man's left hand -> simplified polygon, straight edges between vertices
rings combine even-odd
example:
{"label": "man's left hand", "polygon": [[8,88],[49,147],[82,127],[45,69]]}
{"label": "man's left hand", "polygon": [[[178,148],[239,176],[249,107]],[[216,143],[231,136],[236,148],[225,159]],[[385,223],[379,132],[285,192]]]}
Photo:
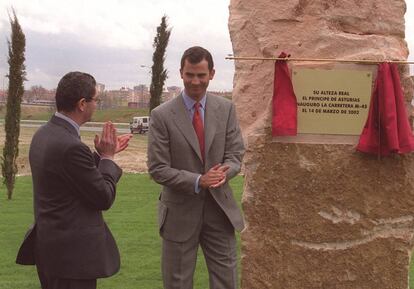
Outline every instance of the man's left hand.
{"label": "man's left hand", "polygon": [[117,136],[117,146],[115,152],[116,153],[118,153],[124,150],[128,147],[129,141],[132,137],[134,135],[130,134],[122,134],[124,135]]}
{"label": "man's left hand", "polygon": [[218,182],[217,183],[210,186],[212,188],[217,188],[224,184],[226,181],[226,176],[225,172],[230,168],[228,165],[224,165],[220,166],[217,170],[218,170],[224,173],[224,177]]}
{"label": "man's left hand", "polygon": [[94,142],[96,151],[97,151],[101,158],[105,158],[112,159],[115,153],[115,149],[117,148],[118,144],[118,142],[116,134],[116,130],[112,122],[108,121],[110,122],[106,122],[103,126],[101,137],[97,135],[95,135]]}

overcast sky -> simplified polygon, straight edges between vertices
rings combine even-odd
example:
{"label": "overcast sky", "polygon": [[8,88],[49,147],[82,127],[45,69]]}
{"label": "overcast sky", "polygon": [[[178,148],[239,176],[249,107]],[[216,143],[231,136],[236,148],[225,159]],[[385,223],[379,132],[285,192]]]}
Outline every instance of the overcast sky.
{"label": "overcast sky", "polygon": [[[227,25],[229,0],[73,0],[69,1],[49,0],[0,0],[0,85],[2,85],[4,76],[7,72],[7,47],[6,40],[10,34],[10,26],[7,12],[13,4],[26,36],[26,63],[28,80],[25,84],[26,88],[38,84],[48,88],[55,88],[58,81],[66,72],[76,70],[88,72],[94,75],[98,82],[104,83],[109,89],[118,89],[123,86],[132,87],[140,83],[149,84],[150,80],[149,68],[140,65],[152,66],[152,44],[156,29],[163,15],[168,15],[172,33],[167,51],[166,66],[169,72],[168,86],[174,85],[183,86],[178,71],[181,54],[187,48],[194,45],[204,46],[212,52],[216,66],[215,80],[210,83],[210,90],[232,90],[233,62],[224,59],[226,55],[232,53],[232,49]],[[409,58],[414,60],[414,0],[407,0],[408,10],[406,17],[406,39],[412,52]]]}

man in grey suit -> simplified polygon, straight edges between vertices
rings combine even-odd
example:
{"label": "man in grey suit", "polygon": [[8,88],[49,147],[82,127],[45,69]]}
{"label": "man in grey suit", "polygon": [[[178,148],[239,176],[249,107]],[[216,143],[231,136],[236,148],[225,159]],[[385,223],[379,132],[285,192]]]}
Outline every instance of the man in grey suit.
{"label": "man in grey suit", "polygon": [[27,234],[18,254],[16,262],[20,264],[36,264],[42,289],[96,289],[96,279],[113,275],[119,270],[120,262],[119,252],[114,239],[102,216],[102,211],[109,209],[114,201],[116,193],[116,184],[121,177],[122,171],[113,160],[114,155],[126,148],[131,135],[116,136],[116,131],[111,122],[105,123],[101,137],[95,136],[95,148],[99,154],[93,153],[80,139],[79,127],[90,119],[96,108],[97,97],[96,82],[91,75],[80,72],[70,72],[60,80],[56,93],[56,105],[58,110],[48,123],[41,127],[34,135],[30,146],[29,159],[32,173],[34,197],[34,225]]}
{"label": "man in grey suit", "polygon": [[148,140],[148,162],[149,172],[155,181],[163,186],[159,204],[159,230],[163,240],[162,251],[162,274],[165,289],[193,289],[193,276],[195,268],[198,246],[202,247],[209,273],[210,289],[237,289],[237,264],[235,230],[242,230],[244,226],[243,219],[228,182],[239,173],[244,152],[244,147],[234,105],[227,99],[206,94],[209,81],[213,79],[215,71],[212,56],[205,48],[195,46],[186,50],[182,56],[180,73],[185,89],[179,96],[161,105],[152,111]]}

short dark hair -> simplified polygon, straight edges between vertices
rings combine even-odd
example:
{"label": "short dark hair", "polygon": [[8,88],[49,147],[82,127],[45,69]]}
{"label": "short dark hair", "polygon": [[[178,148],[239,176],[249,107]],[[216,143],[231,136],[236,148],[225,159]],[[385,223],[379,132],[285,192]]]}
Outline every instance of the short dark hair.
{"label": "short dark hair", "polygon": [[208,64],[208,68],[210,72],[214,68],[214,64],[212,56],[210,52],[204,48],[199,46],[195,46],[187,49],[183,54],[181,60],[181,69],[183,69],[184,68],[185,60],[187,60],[192,64],[196,64],[202,61],[203,60],[207,60]]}
{"label": "short dark hair", "polygon": [[92,75],[86,73],[75,71],[77,72],[70,72],[63,76],[59,82],[57,88],[55,97],[56,101],[56,106],[58,111],[65,111],[67,112],[72,111],[76,108],[76,104],[80,99],[84,98],[88,101],[91,101],[96,92],[96,81]]}

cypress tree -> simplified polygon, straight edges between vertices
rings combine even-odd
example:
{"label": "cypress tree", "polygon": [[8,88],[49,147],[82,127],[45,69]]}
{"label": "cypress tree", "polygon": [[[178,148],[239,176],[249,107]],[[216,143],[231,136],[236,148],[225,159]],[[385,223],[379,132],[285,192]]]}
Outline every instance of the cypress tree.
{"label": "cypress tree", "polygon": [[153,48],[155,49],[153,55],[153,64],[151,70],[152,80],[151,78],[150,93],[150,112],[156,107],[161,104],[161,100],[165,81],[167,78],[167,71],[164,67],[165,55],[166,49],[168,45],[171,29],[168,29],[167,18],[165,14],[161,20],[161,24],[157,28],[157,33],[154,39]]}
{"label": "cypress tree", "polygon": [[25,67],[24,63],[25,59],[25,36],[22,30],[15,12],[13,9],[13,17],[9,17],[11,26],[11,40],[8,40],[8,49],[9,55],[8,59],[9,67],[9,73],[7,76],[9,79],[8,95],[7,99],[5,123],[5,130],[6,136],[3,150],[2,169],[3,181],[7,188],[7,193],[8,199],[11,199],[14,187],[16,172],[17,174],[17,165],[16,160],[18,156],[18,148],[20,129],[21,101],[24,91],[25,71]]}

